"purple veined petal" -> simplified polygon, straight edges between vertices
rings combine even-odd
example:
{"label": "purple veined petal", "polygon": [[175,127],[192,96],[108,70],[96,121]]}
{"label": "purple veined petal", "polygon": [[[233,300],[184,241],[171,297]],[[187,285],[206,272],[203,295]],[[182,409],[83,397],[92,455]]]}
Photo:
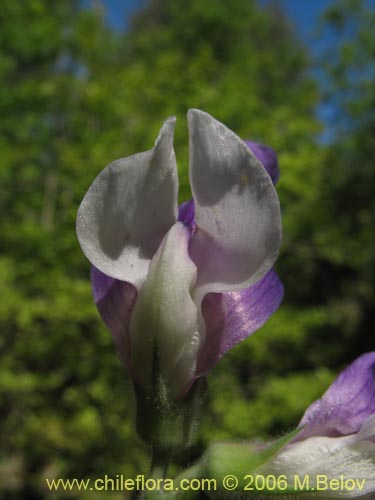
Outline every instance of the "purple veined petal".
{"label": "purple veined petal", "polygon": [[313,436],[325,436],[334,437],[356,433],[368,418],[375,413],[375,352],[369,352],[359,357],[341,373],[325,393],[322,398],[314,402],[306,411],[299,425],[305,426],[295,439],[300,440]]}
{"label": "purple veined petal", "polygon": [[280,305],[284,292],[284,288],[275,271],[271,270],[256,284],[246,289],[240,291],[223,293],[208,293],[202,301],[202,310],[206,325],[206,336],[205,343],[198,360],[197,376],[201,376],[211,369],[226,352],[261,327]]}
{"label": "purple veined petal", "polygon": [[281,240],[281,218],[279,201],[271,180],[263,167],[243,141],[224,125],[206,113],[193,109],[188,111],[190,174],[190,182],[195,203],[196,230],[192,236],[189,252],[198,269],[198,279],[195,291],[195,300],[200,301],[208,292],[224,292],[243,289],[256,283],[270,270],[277,256]]}
{"label": "purple veined petal", "polygon": [[[200,354],[198,370],[199,375],[205,373],[211,369],[225,352],[255,331],[266,322],[271,315],[280,305],[284,291],[283,286],[275,272],[272,270],[256,284],[239,292],[217,293],[207,294],[203,301],[202,306],[203,315],[206,323],[206,341]],[[194,200],[190,200],[180,205],[178,218],[192,233],[195,229]]]}
{"label": "purple veined petal", "polygon": [[273,184],[276,184],[279,178],[279,169],[277,156],[274,150],[268,146],[264,144],[253,142],[254,141],[245,140],[246,145],[249,147],[256,157],[264,167],[270,176],[272,180]]}
{"label": "purple veined petal", "polygon": [[130,359],[130,348],[129,325],[131,316],[133,311],[137,296],[137,291],[135,287],[129,283],[112,278],[106,275],[93,266],[91,272],[91,278],[94,300],[102,319],[110,331],[121,361],[125,368],[131,372]]}
{"label": "purple veined petal", "polygon": [[109,165],[98,175],[89,188],[79,208],[77,218],[77,236],[83,251],[90,262],[108,276],[131,283],[138,288],[146,278],[150,261],[166,233],[177,219],[177,199],[178,187],[177,170],[173,146],[175,118],[170,118],[165,121],[153,148],[148,151],[117,160]]}

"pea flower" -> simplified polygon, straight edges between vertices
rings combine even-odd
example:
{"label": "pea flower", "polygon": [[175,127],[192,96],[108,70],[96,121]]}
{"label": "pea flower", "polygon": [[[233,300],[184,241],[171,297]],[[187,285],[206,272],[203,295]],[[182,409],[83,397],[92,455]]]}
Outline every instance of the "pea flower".
{"label": "pea flower", "polygon": [[299,485],[303,485],[318,497],[331,498],[360,498],[373,499],[375,494],[375,352],[369,352],[359,357],[342,372],[322,397],[307,409],[300,423],[301,430],[293,440],[261,470],[262,474],[286,475],[292,490],[297,475],[300,480]]}
{"label": "pea flower", "polygon": [[[194,201],[182,205],[178,213],[178,183],[175,156],[173,148],[174,117],[166,120],[152,149],[113,162],[100,173],[88,190],[79,208],[77,220],[77,233],[82,250],[92,264],[92,283],[95,302],[104,321],[110,329],[121,360],[138,386],[149,387],[152,383],[156,363],[172,399],[183,397],[196,378],[206,373],[224,353],[262,325],[279,305],[284,290],[272,267],[277,255],[281,239],[281,222],[279,202],[271,179],[277,179],[277,162],[273,152],[265,146],[244,142],[225,126],[203,111],[193,109],[188,111],[190,171],[190,182]],[[257,158],[269,164],[269,174]]]}

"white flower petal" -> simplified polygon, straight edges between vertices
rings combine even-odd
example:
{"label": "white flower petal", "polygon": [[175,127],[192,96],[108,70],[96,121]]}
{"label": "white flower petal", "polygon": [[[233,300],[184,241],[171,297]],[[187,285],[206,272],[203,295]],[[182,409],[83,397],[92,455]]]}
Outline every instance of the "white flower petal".
{"label": "white flower petal", "polygon": [[300,485],[307,476],[310,490],[314,492],[312,496],[328,498],[358,498],[363,495],[375,492],[375,443],[361,439],[361,434],[333,438],[327,437],[313,437],[290,445],[273,460],[261,469],[262,474],[286,475],[291,489],[296,485],[296,476],[300,479]]}
{"label": "white flower petal", "polygon": [[210,291],[220,292],[245,288],[255,283],[269,270],[276,258],[281,240],[281,219],[279,201],[269,175],[243,141],[230,130],[205,112],[193,109],[188,111],[188,118],[190,137],[190,181],[195,202],[195,213],[197,229],[191,241],[190,254],[198,268],[198,290],[197,294],[201,297]]}
{"label": "white flower petal", "polygon": [[196,267],[188,255],[189,230],[181,223],[177,221],[167,234],[151,263],[147,278],[139,292],[137,301],[131,318],[130,331],[132,349],[131,354],[131,361],[133,368],[143,385],[150,385],[152,376],[153,354],[153,346],[157,347],[161,373],[171,390],[172,397],[177,397],[194,378],[197,354],[201,339],[198,329],[199,316],[197,308],[191,297],[191,293],[196,281]]}
{"label": "white flower petal", "polygon": [[147,274],[150,260],[155,253],[163,237],[176,220],[177,214],[177,201],[178,185],[176,164],[173,146],[174,118],[169,118],[164,124],[156,141],[154,148],[149,151],[115,161],[105,168],[96,178],[87,192],[79,208],[77,220],[77,235],[83,251],[92,264],[108,276],[129,282],[138,287],[144,280]]}

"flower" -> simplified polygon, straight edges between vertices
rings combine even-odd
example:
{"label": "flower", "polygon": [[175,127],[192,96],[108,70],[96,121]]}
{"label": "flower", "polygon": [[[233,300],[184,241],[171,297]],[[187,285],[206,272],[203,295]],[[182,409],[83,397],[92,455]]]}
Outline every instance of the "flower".
{"label": "flower", "polygon": [[[98,176],[88,190],[79,208],[77,220],[77,235],[83,251],[93,265],[92,280],[95,302],[104,321],[111,331],[121,360],[139,386],[149,387],[152,383],[156,363],[171,397],[175,398],[184,394],[196,378],[207,372],[225,352],[262,325],[277,308],[282,298],[283,288],[272,267],[277,255],[281,239],[281,220],[279,202],[271,178],[277,178],[277,165],[270,148],[252,143],[247,145],[225,126],[203,111],[193,109],[188,111],[190,168],[190,180],[194,202],[181,205],[179,215],[177,200],[178,189],[177,172],[173,145],[174,117],[166,120],[152,149],[111,163]],[[270,176],[255,156],[268,160]]]}
{"label": "flower", "polygon": [[318,497],[331,498],[374,498],[375,488],[375,352],[369,352],[361,356],[342,372],[322,397],[307,409],[299,425],[301,430],[281,452],[264,466],[259,473],[286,476],[290,486],[295,485],[296,475],[300,478],[300,486],[308,476],[305,487],[309,486],[310,491]]}

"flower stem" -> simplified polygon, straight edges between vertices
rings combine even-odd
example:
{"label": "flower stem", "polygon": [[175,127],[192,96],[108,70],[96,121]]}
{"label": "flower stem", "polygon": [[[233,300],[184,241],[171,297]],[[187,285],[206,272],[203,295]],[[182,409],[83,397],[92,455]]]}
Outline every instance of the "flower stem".
{"label": "flower stem", "polygon": [[157,479],[161,478],[164,479],[166,475],[170,461],[170,457],[166,453],[159,450],[155,448],[152,448],[151,464],[150,469],[149,477],[152,478]]}
{"label": "flower stem", "polygon": [[[158,479],[165,479],[168,468],[170,461],[170,456],[166,452],[162,452],[154,447],[151,450],[151,461],[150,470],[147,478]],[[145,492],[142,490],[138,490],[133,493],[131,500],[143,500],[145,496]]]}

